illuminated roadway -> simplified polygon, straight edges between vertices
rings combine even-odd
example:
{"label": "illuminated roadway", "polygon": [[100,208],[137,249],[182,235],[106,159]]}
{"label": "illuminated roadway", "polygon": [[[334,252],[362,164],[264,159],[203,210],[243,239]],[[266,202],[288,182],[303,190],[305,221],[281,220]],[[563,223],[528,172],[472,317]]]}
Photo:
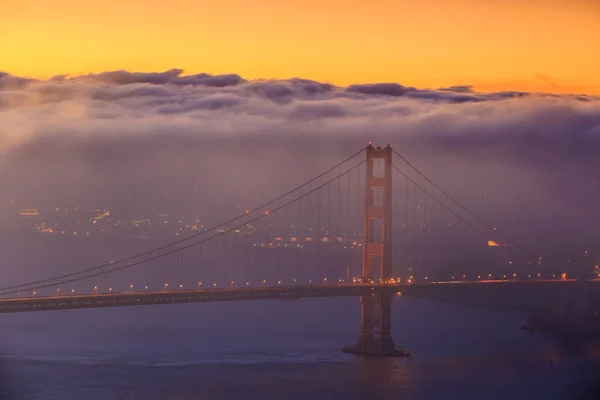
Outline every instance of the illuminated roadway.
{"label": "illuminated roadway", "polygon": [[[504,305],[508,308],[514,308],[508,298],[519,299],[519,304],[525,304],[521,308],[528,309],[527,302],[522,303],[524,294],[528,299],[545,297],[559,290],[577,291],[577,279],[563,279],[559,280],[492,280],[403,283],[375,284],[338,284],[253,287],[177,290],[154,292],[132,292],[108,294],[106,293],[64,296],[15,298],[0,300],[0,313],[7,313],[72,309],[183,303],[255,300],[294,300],[302,298],[336,297],[369,295],[376,292],[389,294],[400,293],[448,301],[456,301],[486,305]],[[594,284],[594,288],[600,285],[600,280],[594,280],[598,285]],[[460,291],[453,290],[452,287],[460,287]],[[501,304],[491,304],[497,302]]]}

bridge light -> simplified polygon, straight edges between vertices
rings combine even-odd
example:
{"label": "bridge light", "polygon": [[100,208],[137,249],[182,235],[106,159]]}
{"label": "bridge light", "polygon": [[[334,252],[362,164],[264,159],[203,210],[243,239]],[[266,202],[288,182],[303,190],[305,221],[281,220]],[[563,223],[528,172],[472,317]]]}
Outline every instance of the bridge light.
{"label": "bridge light", "polygon": [[109,288],[109,292],[112,292],[112,288]]}
{"label": "bridge light", "polygon": [[491,279],[492,275],[491,273],[487,275],[489,276],[487,277],[490,277]]}
{"label": "bridge light", "polygon": [[213,287],[216,287],[216,283],[213,283]]}
{"label": "bridge light", "polygon": [[478,279],[481,279],[481,276],[478,275]]}
{"label": "bridge light", "polygon": [[312,283],[312,280],[309,280],[308,282],[309,284]]}
{"label": "bridge light", "polygon": [[133,288],[134,285],[132,284],[130,284],[130,288]]}
{"label": "bridge light", "polygon": [[148,286],[145,286],[145,290],[148,290]]}
{"label": "bridge light", "polygon": [[281,284],[281,281],[276,282],[279,284]]}
{"label": "bridge light", "polygon": [[183,285],[181,284],[179,286],[181,290],[183,287]]}

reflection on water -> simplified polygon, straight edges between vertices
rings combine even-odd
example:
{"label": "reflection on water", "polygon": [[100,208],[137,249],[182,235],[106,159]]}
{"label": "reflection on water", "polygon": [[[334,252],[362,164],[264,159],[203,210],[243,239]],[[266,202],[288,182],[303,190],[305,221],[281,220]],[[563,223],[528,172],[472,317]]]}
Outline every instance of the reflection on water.
{"label": "reflection on water", "polygon": [[579,353],[566,352],[549,338],[528,334],[518,329],[526,319],[523,315],[404,297],[395,302],[393,310],[393,331],[396,345],[413,353],[411,358],[361,359],[340,352],[340,347],[356,342],[359,325],[359,303],[357,299],[309,299],[295,303],[253,302],[198,304],[62,311],[0,316],[2,366],[1,370],[0,394],[6,396],[6,390],[11,389],[10,398],[78,400],[116,398],[139,399],[329,399],[333,398],[358,399],[488,399],[577,398],[594,384],[595,360],[600,359],[600,345],[590,344]]}

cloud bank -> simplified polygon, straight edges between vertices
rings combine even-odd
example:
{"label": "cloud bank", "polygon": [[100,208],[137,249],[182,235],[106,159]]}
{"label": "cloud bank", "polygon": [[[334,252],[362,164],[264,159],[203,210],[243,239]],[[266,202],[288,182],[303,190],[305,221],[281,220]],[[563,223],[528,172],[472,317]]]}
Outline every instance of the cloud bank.
{"label": "cloud bank", "polygon": [[471,86],[461,85],[433,90],[408,87],[395,83],[360,84],[343,87],[303,79],[247,81],[237,75],[184,75],[182,70],[174,69],[165,72],[143,73],[116,71],[73,77],[60,76],[42,81],[0,73],[0,144],[4,154],[44,138],[85,137],[87,141],[135,138],[139,140],[161,134],[169,135],[188,134],[195,138],[217,137],[225,135],[244,136],[249,134],[276,135],[341,135],[347,138],[359,136],[363,142],[370,136],[382,136],[388,140],[411,139],[446,142],[468,146],[491,144],[509,141],[518,148],[521,143],[534,141],[581,145],[582,152],[599,141],[600,99],[581,95],[566,96],[517,92],[477,93]]}
{"label": "cloud bank", "polygon": [[[133,187],[146,192],[171,185],[174,176],[192,186],[226,182],[264,188],[284,186],[293,178],[307,177],[357,150],[367,142],[391,144],[438,181],[475,205],[485,193],[501,193],[504,212],[512,213],[523,202],[530,208],[537,204],[543,212],[561,214],[565,219],[574,218],[569,206],[588,207],[598,193],[600,177],[600,98],[592,96],[513,92],[479,93],[466,84],[436,89],[421,89],[393,83],[360,84],[343,87],[302,79],[276,80],[246,80],[237,75],[186,74],[175,68],[166,72],[146,73],[115,71],[73,77],[59,76],[44,81],[0,73],[0,179],[5,189],[1,201],[31,198],[69,196],[82,192],[99,194],[102,189],[89,184],[98,175],[111,177],[110,186],[115,193],[126,193]],[[485,186],[491,182],[503,181],[505,186]],[[257,199],[268,195],[258,190]]]}

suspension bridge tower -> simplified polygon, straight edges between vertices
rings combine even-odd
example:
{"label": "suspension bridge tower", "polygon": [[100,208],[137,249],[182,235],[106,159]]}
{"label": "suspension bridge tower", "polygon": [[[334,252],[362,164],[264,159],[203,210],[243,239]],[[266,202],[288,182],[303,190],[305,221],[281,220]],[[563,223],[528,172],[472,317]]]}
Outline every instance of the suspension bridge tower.
{"label": "suspension bridge tower", "polygon": [[[365,204],[364,217],[364,229],[362,259],[362,283],[370,282],[379,283],[391,279],[392,255],[392,156],[393,152],[389,144],[384,148],[379,147],[374,148],[370,143],[366,150]],[[368,295],[361,296],[361,331],[357,345],[345,347],[341,351],[364,356],[409,356],[408,352],[395,349],[391,334],[391,306],[394,293],[384,288],[378,288]],[[383,161],[382,168],[378,168],[379,175],[375,173],[375,160]],[[374,231],[376,226],[381,228],[380,232]]]}

